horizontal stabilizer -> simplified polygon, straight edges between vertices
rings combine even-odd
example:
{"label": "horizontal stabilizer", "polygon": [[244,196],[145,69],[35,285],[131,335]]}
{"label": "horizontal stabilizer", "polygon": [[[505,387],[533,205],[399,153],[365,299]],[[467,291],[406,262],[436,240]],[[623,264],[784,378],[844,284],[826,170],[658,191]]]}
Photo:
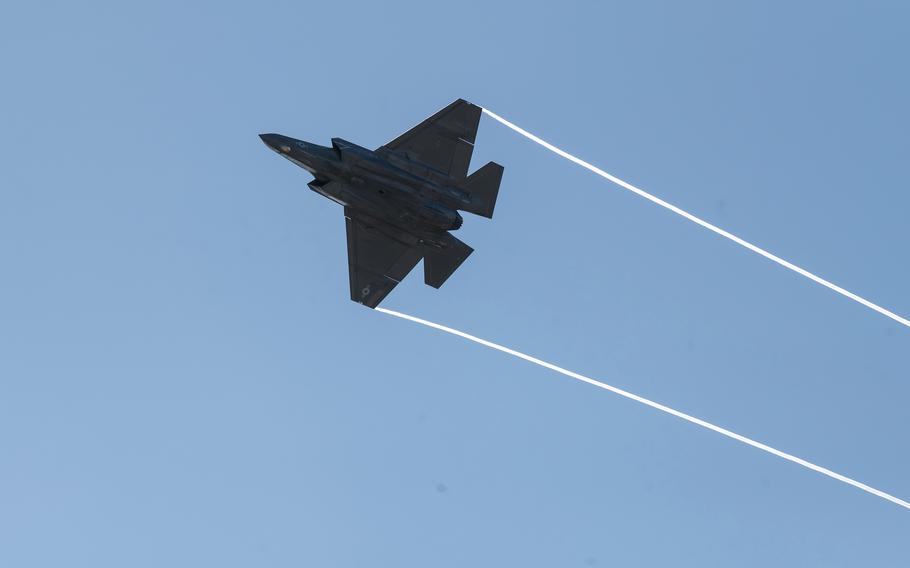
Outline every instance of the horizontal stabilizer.
{"label": "horizontal stabilizer", "polygon": [[470,247],[456,238],[449,235],[447,246],[441,250],[427,253],[424,258],[425,283],[438,289],[474,250]]}
{"label": "horizontal stabilizer", "polygon": [[461,210],[488,218],[492,217],[504,169],[501,165],[494,162],[489,162],[459,183],[459,187],[470,195],[471,204]]}

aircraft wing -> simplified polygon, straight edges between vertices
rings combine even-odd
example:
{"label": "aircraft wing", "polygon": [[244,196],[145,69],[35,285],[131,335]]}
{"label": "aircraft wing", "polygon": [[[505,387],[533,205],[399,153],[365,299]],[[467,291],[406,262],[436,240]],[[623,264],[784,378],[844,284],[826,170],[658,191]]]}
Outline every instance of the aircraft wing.
{"label": "aircraft wing", "polygon": [[471,158],[482,109],[462,99],[454,102],[381,148],[407,155],[409,159],[423,163],[454,178],[462,178],[466,176]]}
{"label": "aircraft wing", "polygon": [[361,215],[346,207],[345,210],[351,299],[374,309],[388,294],[414,267],[423,256],[416,247],[406,242],[394,236],[397,232],[394,228],[365,215]]}

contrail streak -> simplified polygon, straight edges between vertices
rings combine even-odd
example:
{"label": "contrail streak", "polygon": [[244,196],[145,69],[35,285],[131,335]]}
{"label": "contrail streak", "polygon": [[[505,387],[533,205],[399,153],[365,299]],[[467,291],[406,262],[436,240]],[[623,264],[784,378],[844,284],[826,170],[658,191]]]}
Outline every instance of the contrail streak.
{"label": "contrail streak", "polygon": [[606,390],[669,414],[792,462],[857,488],[910,510],[910,503],[894,496],[830,470],[713,424],[637,395],[520,352],[498,344],[449,327],[385,308],[377,307],[376,310],[386,314],[410,321],[460,337],[538,365],[572,378]]}
{"label": "contrail streak", "polygon": [[483,107],[484,113],[502,124],[551,151],[632,192],[693,222],[809,279],[890,318],[895,321],[910,328],[910,320],[894,313],[889,310],[832,283],[757,246],[669,203],[627,182],[616,177],[585,161],[570,154],[523,129]]}

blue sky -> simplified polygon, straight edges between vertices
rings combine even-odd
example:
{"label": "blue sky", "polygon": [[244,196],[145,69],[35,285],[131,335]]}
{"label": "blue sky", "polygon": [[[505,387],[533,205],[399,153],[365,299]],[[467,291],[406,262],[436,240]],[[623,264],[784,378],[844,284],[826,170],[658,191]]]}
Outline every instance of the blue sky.
{"label": "blue sky", "polygon": [[[908,101],[906,7],[900,3],[758,2],[514,3],[275,3],[17,3],[4,7],[0,23],[0,263],[0,564],[7,566],[653,566],[902,566],[910,515],[895,505],[634,403],[469,343],[367,310],[349,301],[343,216],[339,207],[307,190],[308,175],[265,149],[256,134],[274,131],[319,143],[337,135],[374,148],[458,97],[468,98],[619,176],[905,316],[910,313],[910,272],[906,258]],[[425,286],[416,272],[383,305],[476,333],[699,416],[907,499],[910,495],[907,347],[910,331],[573,166],[485,118],[481,124],[473,165],[495,160],[507,167],[494,221],[469,217],[458,235],[477,250],[439,292]]]}

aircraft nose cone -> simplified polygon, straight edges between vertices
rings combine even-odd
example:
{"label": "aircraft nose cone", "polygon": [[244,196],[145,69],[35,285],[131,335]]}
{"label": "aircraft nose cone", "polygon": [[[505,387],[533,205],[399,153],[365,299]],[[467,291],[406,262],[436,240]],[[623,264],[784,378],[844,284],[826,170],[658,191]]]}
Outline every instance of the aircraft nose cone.
{"label": "aircraft nose cone", "polygon": [[290,140],[282,135],[268,133],[268,134],[259,134],[260,139],[266,144],[266,146],[275,151],[280,153],[287,154],[291,152]]}
{"label": "aircraft nose cone", "polygon": [[260,134],[259,136],[262,141],[268,146],[272,148],[276,147],[276,135],[268,133],[266,134]]}

